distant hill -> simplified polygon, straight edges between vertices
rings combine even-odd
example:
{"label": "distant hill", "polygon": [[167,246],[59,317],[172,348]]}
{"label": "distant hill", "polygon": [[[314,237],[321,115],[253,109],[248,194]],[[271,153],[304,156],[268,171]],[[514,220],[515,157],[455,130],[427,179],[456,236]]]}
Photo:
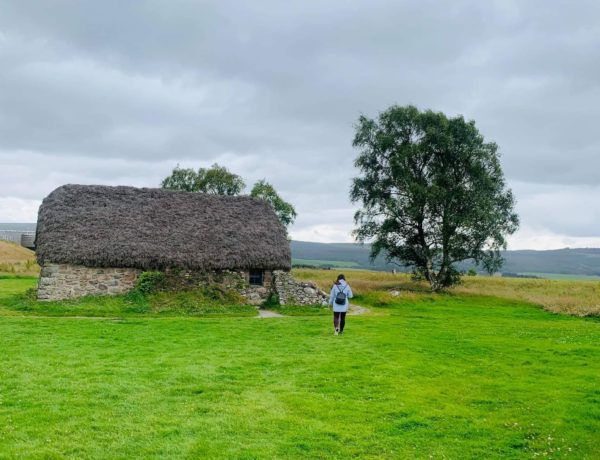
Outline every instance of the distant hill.
{"label": "distant hill", "polygon": [[[385,258],[380,256],[371,264],[369,257],[370,249],[369,245],[362,245],[350,243],[320,243],[296,241],[291,241],[291,248],[294,265],[332,266],[356,268],[365,268],[377,270],[391,270],[398,267],[393,264],[389,264],[385,262]],[[336,265],[329,262],[338,262]]]}
{"label": "distant hill", "polygon": [[[583,248],[579,249],[567,249],[540,251],[529,250],[507,251],[502,254],[506,261],[501,271],[515,273],[580,275],[585,276],[600,276],[600,248]],[[332,266],[354,268],[363,268],[375,270],[391,270],[399,267],[386,263],[384,257],[378,257],[372,265],[369,260],[370,246],[348,243],[317,243],[297,241],[292,241],[291,246],[294,265]],[[474,265],[466,262],[459,265],[459,269],[467,270]],[[330,262],[337,262],[336,266]]]}

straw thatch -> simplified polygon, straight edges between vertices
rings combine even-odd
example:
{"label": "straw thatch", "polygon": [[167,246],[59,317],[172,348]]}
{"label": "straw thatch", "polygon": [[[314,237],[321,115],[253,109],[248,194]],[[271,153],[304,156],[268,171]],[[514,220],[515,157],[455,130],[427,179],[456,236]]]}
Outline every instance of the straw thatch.
{"label": "straw thatch", "polygon": [[232,197],[144,188],[100,186],[65,185],[52,192],[43,202],[39,211],[36,241],[38,263],[64,263],[94,267],[128,267],[146,269],[178,268],[200,270],[244,269],[291,269],[291,255],[285,229],[267,202],[248,197]]}

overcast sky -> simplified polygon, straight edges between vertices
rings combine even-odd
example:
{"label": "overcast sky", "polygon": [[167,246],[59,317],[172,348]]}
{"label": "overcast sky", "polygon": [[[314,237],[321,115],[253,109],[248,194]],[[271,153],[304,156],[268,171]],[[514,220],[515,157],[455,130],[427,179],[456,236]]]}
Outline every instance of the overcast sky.
{"label": "overcast sky", "polygon": [[0,222],[34,222],[41,199],[64,183],[157,186],[176,164],[196,168],[218,163],[243,176],[249,185],[265,177],[300,214],[291,231],[293,239],[328,242],[351,241],[354,209],[348,198],[350,179],[354,174],[353,126],[361,113],[373,117],[393,104],[412,104],[475,120],[485,139],[499,143],[505,175],[517,198],[522,229],[510,239],[509,249],[600,246],[600,1],[478,1],[341,1],[246,1],[0,0]]}

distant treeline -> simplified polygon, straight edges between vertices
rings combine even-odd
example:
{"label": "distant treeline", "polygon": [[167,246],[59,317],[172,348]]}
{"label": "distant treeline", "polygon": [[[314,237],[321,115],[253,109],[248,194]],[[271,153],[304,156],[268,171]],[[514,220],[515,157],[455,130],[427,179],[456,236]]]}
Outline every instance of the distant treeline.
{"label": "distant treeline", "polygon": [[540,277],[535,275],[522,274],[516,273],[506,272],[502,272],[502,277],[519,278],[539,279],[540,279]]}

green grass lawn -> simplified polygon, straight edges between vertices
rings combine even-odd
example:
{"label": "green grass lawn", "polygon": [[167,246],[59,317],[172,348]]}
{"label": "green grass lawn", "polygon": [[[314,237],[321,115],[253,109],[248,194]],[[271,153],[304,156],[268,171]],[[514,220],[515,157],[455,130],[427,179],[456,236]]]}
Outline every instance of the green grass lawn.
{"label": "green grass lawn", "polygon": [[329,316],[292,316],[284,318],[258,319],[251,317],[126,317],[114,319],[27,316],[11,307],[11,296],[30,287],[36,280],[0,279],[0,330],[0,458],[459,458],[600,458],[597,436],[600,426],[600,320],[552,314],[524,302],[463,294],[391,299],[377,293],[366,293],[356,300],[372,309],[371,316],[349,317],[345,335],[332,336]]}
{"label": "green grass lawn", "polygon": [[[225,298],[230,302],[223,302],[221,291],[203,292],[196,291],[182,292],[158,292],[145,296],[135,291],[127,295],[109,296],[90,296],[62,301],[48,301],[40,302],[36,300],[35,293],[32,289],[37,282],[37,278],[4,276],[0,281],[0,315],[56,316],[61,317],[73,316],[96,317],[130,317],[163,316],[256,316],[257,312],[254,306],[235,303],[240,300],[235,296],[226,295]],[[216,294],[217,298],[209,297]]]}

